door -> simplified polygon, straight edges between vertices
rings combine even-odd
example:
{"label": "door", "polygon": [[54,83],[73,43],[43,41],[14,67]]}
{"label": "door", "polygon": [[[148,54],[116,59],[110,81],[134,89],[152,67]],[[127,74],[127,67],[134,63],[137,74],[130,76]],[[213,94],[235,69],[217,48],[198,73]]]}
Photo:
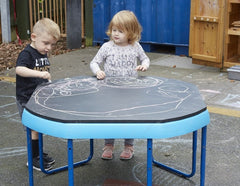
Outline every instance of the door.
{"label": "door", "polygon": [[190,29],[189,50],[189,54],[192,58],[192,63],[209,66],[213,66],[215,67],[222,68],[223,64],[223,52],[224,40],[223,42],[224,34],[224,14],[225,0],[191,0],[191,6]]}

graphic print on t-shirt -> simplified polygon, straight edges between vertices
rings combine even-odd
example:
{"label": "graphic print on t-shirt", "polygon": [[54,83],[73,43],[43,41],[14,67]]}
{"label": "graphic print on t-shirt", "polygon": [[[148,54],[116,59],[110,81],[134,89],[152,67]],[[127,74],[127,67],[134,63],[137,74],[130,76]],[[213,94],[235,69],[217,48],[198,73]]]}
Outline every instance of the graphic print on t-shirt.
{"label": "graphic print on t-shirt", "polygon": [[41,58],[35,59],[35,65],[34,70],[43,71],[49,71],[50,63],[47,57],[43,58]]}

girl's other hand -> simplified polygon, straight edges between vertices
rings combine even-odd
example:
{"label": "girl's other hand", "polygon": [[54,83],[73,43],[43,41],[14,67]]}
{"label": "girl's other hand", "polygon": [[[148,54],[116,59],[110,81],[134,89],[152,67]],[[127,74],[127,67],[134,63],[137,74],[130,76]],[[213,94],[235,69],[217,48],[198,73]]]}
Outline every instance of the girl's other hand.
{"label": "girl's other hand", "polygon": [[148,68],[144,65],[140,65],[136,67],[136,70],[139,71],[146,71],[147,69]]}
{"label": "girl's other hand", "polygon": [[105,72],[101,70],[97,71],[96,75],[97,79],[104,79],[105,77]]}

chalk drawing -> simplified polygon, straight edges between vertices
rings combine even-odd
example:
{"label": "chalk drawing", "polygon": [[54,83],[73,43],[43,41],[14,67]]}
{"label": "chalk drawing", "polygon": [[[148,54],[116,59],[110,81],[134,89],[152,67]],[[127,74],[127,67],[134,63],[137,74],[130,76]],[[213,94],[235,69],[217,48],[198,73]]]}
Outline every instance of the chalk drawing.
{"label": "chalk drawing", "polygon": [[[51,83],[41,87],[35,91],[33,95],[35,104],[39,105],[41,109],[43,108],[47,110],[70,115],[82,116],[95,117],[124,117],[131,116],[146,115],[169,112],[170,111],[175,110],[187,99],[193,94],[187,84],[183,84],[181,85],[176,83],[166,82],[160,79],[151,77],[147,77],[143,79],[131,78],[107,78],[104,80],[100,81],[95,78],[91,77],[81,78],[75,78],[70,79],[70,78],[55,82],[51,84]],[[65,99],[76,96],[81,95],[95,94],[102,91],[101,87],[111,87],[111,91],[116,88],[117,89],[144,89],[146,95],[150,98],[154,97],[154,100],[141,100],[141,104],[137,103],[137,101],[133,101],[133,103],[115,105],[114,109],[112,108],[103,107],[98,110],[89,112],[83,109],[81,110],[67,109],[67,105],[61,105],[59,100]],[[90,102],[89,102],[89,104],[95,104]],[[76,99],[80,99],[78,96]]]}
{"label": "chalk drawing", "polygon": [[8,157],[17,156],[26,155],[27,153],[27,148],[25,147],[6,147],[8,148],[4,148],[0,149],[0,158],[4,158]]}
{"label": "chalk drawing", "polygon": [[[182,186],[186,185],[193,186],[197,184],[192,181],[193,180],[185,179],[183,178],[168,172],[161,169],[157,167],[153,166],[152,169],[152,183],[155,185],[175,185]],[[144,185],[143,183],[145,183],[147,178],[146,177],[146,169],[147,165],[144,163],[138,163],[133,167],[132,172],[134,178],[139,184]],[[186,168],[171,164],[167,164],[170,166],[175,168],[179,170],[182,170],[186,172],[190,171]],[[198,176],[197,174],[195,177]]]}
{"label": "chalk drawing", "polygon": [[238,94],[229,94],[221,101],[219,102],[222,104],[228,106],[237,107],[235,108],[240,108],[240,95]]}
{"label": "chalk drawing", "polygon": [[208,142],[211,144],[217,145],[221,144],[225,144],[225,146],[228,142],[230,144],[235,143],[233,142],[237,139],[234,137],[230,137],[229,139],[221,140],[219,140],[213,143],[214,142]]}
{"label": "chalk drawing", "polygon": [[137,182],[144,186],[144,185],[141,180],[137,177],[136,173],[142,172],[143,170],[142,171],[143,163],[139,163],[135,165],[132,170],[132,173],[134,177]]}
{"label": "chalk drawing", "polygon": [[120,89],[129,88],[145,88],[157,86],[163,83],[163,81],[162,80],[150,77],[148,77],[144,79],[139,79],[132,77],[113,77],[111,78],[107,78],[102,81],[102,86],[106,86],[114,88],[122,88]]}
{"label": "chalk drawing", "polygon": [[[14,116],[18,117],[18,113],[17,110],[12,108],[12,107],[16,107],[16,100],[15,96],[1,95],[0,96],[0,104],[1,102],[0,109],[0,117],[3,118],[7,118],[12,119],[17,122],[19,122],[19,120],[13,118],[13,116]],[[13,111],[13,112],[11,111],[12,109]]]}
{"label": "chalk drawing", "polygon": [[216,90],[206,89],[201,89],[200,92],[203,92],[216,94],[220,94],[221,92]]}
{"label": "chalk drawing", "polygon": [[[0,109],[0,118],[3,118],[4,120],[8,119],[6,120],[12,121],[17,123],[21,123],[21,122],[18,111],[17,110],[16,104],[16,100],[15,96],[4,95],[0,95],[0,104],[1,102]],[[28,154],[27,153],[27,148],[25,147],[8,147],[4,148],[1,148],[0,151],[0,159],[3,158],[19,156]]]}
{"label": "chalk drawing", "polygon": [[170,143],[174,143],[187,144],[191,144],[192,143],[192,139],[185,139],[178,138],[174,139],[158,139],[160,140],[156,139],[155,138],[154,142],[159,142]]}

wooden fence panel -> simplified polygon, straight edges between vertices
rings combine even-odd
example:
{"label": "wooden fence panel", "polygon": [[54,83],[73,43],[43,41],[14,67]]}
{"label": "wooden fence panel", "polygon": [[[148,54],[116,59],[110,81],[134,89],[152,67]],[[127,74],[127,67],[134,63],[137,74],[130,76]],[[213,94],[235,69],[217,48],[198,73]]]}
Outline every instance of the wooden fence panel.
{"label": "wooden fence panel", "polygon": [[[0,14],[0,42],[2,42],[2,37],[1,24],[1,12]],[[1,6],[0,4],[0,8],[1,10]]]}
{"label": "wooden fence panel", "polygon": [[29,0],[29,4],[30,28],[32,32],[33,25],[40,19],[44,17],[50,18],[51,19],[55,21],[60,27],[61,35],[62,37],[66,37],[67,29],[67,25],[66,20],[67,22],[66,11],[66,0]]}

